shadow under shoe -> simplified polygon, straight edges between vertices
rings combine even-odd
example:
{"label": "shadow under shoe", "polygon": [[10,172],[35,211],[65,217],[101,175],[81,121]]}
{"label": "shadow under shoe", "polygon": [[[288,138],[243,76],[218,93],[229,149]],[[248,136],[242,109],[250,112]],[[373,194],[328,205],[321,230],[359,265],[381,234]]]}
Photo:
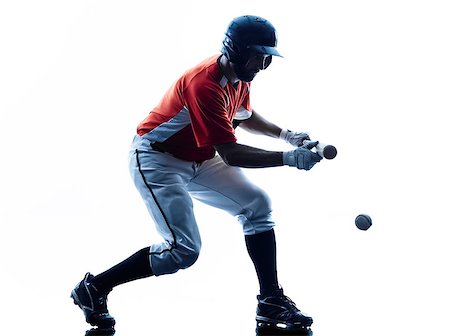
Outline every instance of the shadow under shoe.
{"label": "shadow under shoe", "polygon": [[309,328],[303,328],[296,330],[287,330],[287,329],[268,326],[257,326],[256,331],[256,336],[283,336],[287,335],[294,336],[313,336],[313,331]]}
{"label": "shadow under shoe", "polygon": [[115,334],[115,329],[113,328],[104,329],[100,328],[93,328],[91,329],[86,331],[85,336],[111,336]]}
{"label": "shadow under shoe", "polygon": [[86,322],[103,330],[112,329],[115,324],[115,320],[109,313],[107,307],[107,297],[108,293],[100,293],[97,289],[91,282],[94,276],[88,272],[83,279],[71,292],[71,297],[74,301],[74,304],[78,305],[85,315]]}
{"label": "shadow under shoe", "polygon": [[258,302],[256,319],[257,323],[257,331],[261,332],[264,330],[268,330],[274,332],[281,331],[284,335],[288,332],[301,332],[303,335],[308,332],[308,328],[313,324],[313,319],[300,311],[291,299],[284,295],[283,290],[280,288],[267,295],[257,295]]}

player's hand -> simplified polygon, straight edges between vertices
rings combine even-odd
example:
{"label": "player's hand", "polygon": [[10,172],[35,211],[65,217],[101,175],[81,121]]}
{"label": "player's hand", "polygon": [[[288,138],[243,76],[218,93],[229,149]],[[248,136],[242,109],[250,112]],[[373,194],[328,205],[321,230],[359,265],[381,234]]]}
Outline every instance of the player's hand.
{"label": "player's hand", "polygon": [[304,140],[310,140],[309,134],[305,132],[295,132],[285,129],[283,129],[280,134],[280,138],[287,142],[288,143],[296,147],[302,146]]}
{"label": "player's hand", "polygon": [[283,155],[283,164],[286,165],[298,168],[296,169],[310,170],[316,163],[321,161],[322,157],[318,154],[310,150],[318,144],[318,140],[313,142],[310,142],[292,151],[284,152]]}

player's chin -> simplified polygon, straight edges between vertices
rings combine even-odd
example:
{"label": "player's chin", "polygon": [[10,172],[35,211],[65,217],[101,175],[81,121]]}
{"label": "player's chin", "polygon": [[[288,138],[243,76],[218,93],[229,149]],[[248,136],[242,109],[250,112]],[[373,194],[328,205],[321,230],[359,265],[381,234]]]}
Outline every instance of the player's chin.
{"label": "player's chin", "polygon": [[258,71],[248,71],[244,73],[239,74],[238,78],[242,81],[245,82],[251,82],[256,76],[256,74],[260,71],[256,70]]}

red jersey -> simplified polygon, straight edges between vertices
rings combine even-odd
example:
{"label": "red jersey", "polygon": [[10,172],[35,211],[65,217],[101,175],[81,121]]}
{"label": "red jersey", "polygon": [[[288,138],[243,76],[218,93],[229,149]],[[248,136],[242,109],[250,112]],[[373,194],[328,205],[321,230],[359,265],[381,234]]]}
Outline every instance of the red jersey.
{"label": "red jersey", "polygon": [[251,109],[249,97],[250,83],[241,82],[235,87],[228,81],[221,71],[218,62],[219,54],[207,59],[184,73],[171,87],[166,93],[160,102],[137,127],[137,133],[153,142],[160,142],[164,150],[181,159],[189,161],[202,161],[213,158],[215,154],[214,145],[236,141],[233,125],[233,120],[245,120],[251,116]]}

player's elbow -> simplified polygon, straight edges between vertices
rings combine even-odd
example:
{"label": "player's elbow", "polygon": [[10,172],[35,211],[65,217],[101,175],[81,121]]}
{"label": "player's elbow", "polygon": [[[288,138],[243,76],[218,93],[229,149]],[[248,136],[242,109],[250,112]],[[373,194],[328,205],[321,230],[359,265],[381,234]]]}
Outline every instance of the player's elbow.
{"label": "player's elbow", "polygon": [[237,156],[229,155],[223,155],[221,157],[225,164],[229,166],[239,166],[239,160],[235,157]]}
{"label": "player's elbow", "polygon": [[239,152],[236,148],[236,144],[234,143],[230,143],[228,144],[223,144],[215,146],[216,151],[217,151],[226,165],[230,166],[239,166],[240,164]]}

